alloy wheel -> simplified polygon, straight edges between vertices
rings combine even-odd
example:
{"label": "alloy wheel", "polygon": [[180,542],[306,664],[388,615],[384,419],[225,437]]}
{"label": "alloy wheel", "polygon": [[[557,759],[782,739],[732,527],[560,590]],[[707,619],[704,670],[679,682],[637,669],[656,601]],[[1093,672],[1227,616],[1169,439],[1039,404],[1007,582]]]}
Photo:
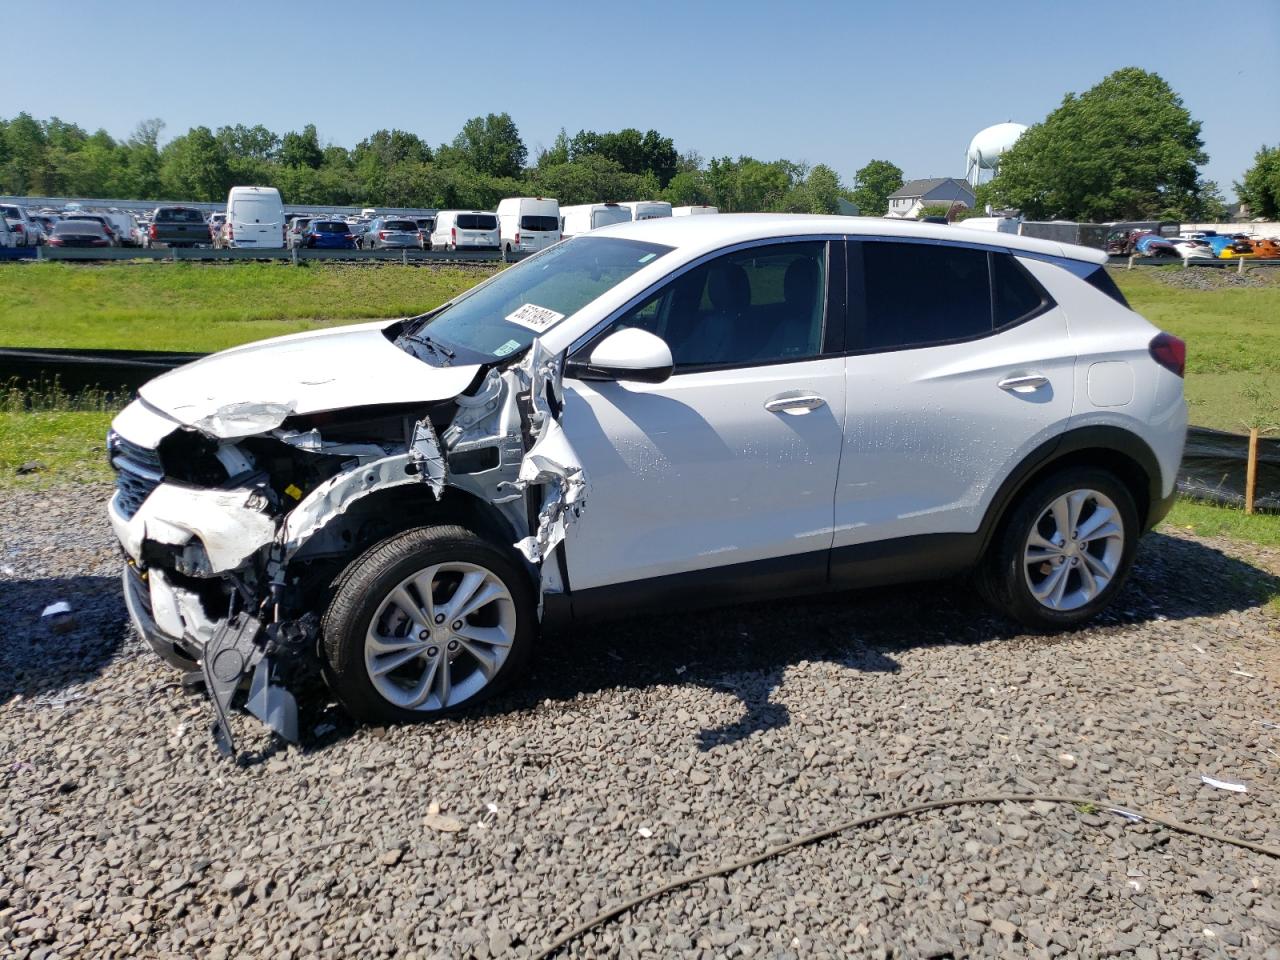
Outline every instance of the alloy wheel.
{"label": "alloy wheel", "polygon": [[1058,496],[1043,511],[1029,531],[1023,550],[1023,566],[1027,584],[1033,596],[1042,605],[1055,611],[1071,611],[1089,604],[1102,593],[1116,576],[1124,552],[1125,532],[1121,514],[1112,500],[1096,490],[1078,489]]}
{"label": "alloy wheel", "polygon": [[426,712],[439,711],[472,698],[495,677],[507,659],[516,635],[517,609],[505,582],[484,566],[460,561],[432,564],[407,577],[384,597],[368,626],[365,641],[365,669],[374,689],[388,702],[404,709]]}

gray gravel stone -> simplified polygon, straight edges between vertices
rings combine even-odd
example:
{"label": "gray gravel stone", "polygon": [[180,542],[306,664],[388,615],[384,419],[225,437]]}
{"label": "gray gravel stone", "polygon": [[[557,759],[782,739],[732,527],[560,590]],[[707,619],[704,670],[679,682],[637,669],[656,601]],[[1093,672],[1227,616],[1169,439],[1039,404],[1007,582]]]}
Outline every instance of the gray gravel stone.
{"label": "gray gravel stone", "polygon": [[[1280,846],[1276,769],[1276,703],[1278,622],[1263,604],[1277,589],[1278,552],[1163,533],[1144,540],[1135,573],[1115,609],[1086,630],[1050,637],[1025,636],[975,605],[965,585],[900,588],[683,615],[589,627],[545,639],[525,683],[480,714],[416,727],[358,729],[331,702],[307,705],[302,746],[282,748],[242,713],[232,719],[245,752],[239,764],[224,763],[210,744],[208,706],[131,636],[119,595],[119,556],[102,512],[105,488],[5,491],[0,507],[0,955],[19,957],[529,957],[553,935],[644,889],[875,810],[952,796],[1023,792],[1096,796],[1097,807],[1032,804],[956,808],[882,823],[647,903],[569,948],[572,957],[1275,957],[1280,919],[1276,864],[1258,855],[1130,823],[1105,811],[1114,802]],[[64,598],[77,612],[65,635],[40,628],[40,611]],[[1205,788],[1200,773],[1248,782],[1248,795]]]}

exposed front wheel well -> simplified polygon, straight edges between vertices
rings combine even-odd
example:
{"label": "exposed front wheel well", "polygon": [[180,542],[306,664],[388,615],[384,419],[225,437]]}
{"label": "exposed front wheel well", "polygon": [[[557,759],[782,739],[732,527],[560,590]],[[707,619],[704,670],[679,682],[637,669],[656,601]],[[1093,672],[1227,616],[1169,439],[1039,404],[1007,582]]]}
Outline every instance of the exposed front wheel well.
{"label": "exposed front wheel well", "polygon": [[337,573],[376,544],[415,528],[450,525],[464,527],[524,564],[512,545],[519,538],[510,524],[494,506],[465,491],[450,487],[438,502],[425,484],[388,488],[358,500],[344,513],[331,519],[290,562],[290,576],[299,579],[303,598],[315,591],[325,591]]}

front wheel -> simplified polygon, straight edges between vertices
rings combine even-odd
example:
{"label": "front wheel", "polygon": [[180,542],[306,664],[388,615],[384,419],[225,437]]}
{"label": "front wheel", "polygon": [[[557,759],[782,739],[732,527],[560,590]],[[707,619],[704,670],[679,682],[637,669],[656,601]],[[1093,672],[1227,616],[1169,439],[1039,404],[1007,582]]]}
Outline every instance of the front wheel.
{"label": "front wheel", "polygon": [[1020,497],[992,545],[978,578],[982,592],[995,607],[1027,626],[1039,630],[1069,629],[1091,618],[1109,604],[1121,588],[1132,566],[1139,532],[1139,519],[1132,494],[1114,474],[1097,468],[1071,468],[1042,479]]}
{"label": "front wheel", "polygon": [[321,625],[326,673],[338,698],[354,717],[366,722],[415,721],[453,713],[484,701],[524,671],[535,635],[536,603],[531,583],[513,555],[459,526],[418,527],[381,542],[354,561],[340,577]]}

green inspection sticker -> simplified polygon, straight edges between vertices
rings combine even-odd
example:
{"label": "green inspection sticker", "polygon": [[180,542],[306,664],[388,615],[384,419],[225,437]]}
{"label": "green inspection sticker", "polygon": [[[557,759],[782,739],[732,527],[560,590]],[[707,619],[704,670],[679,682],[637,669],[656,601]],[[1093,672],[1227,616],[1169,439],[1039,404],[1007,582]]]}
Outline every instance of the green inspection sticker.
{"label": "green inspection sticker", "polygon": [[513,339],[508,341],[493,351],[493,355],[500,358],[508,355],[520,347],[519,341]]}

